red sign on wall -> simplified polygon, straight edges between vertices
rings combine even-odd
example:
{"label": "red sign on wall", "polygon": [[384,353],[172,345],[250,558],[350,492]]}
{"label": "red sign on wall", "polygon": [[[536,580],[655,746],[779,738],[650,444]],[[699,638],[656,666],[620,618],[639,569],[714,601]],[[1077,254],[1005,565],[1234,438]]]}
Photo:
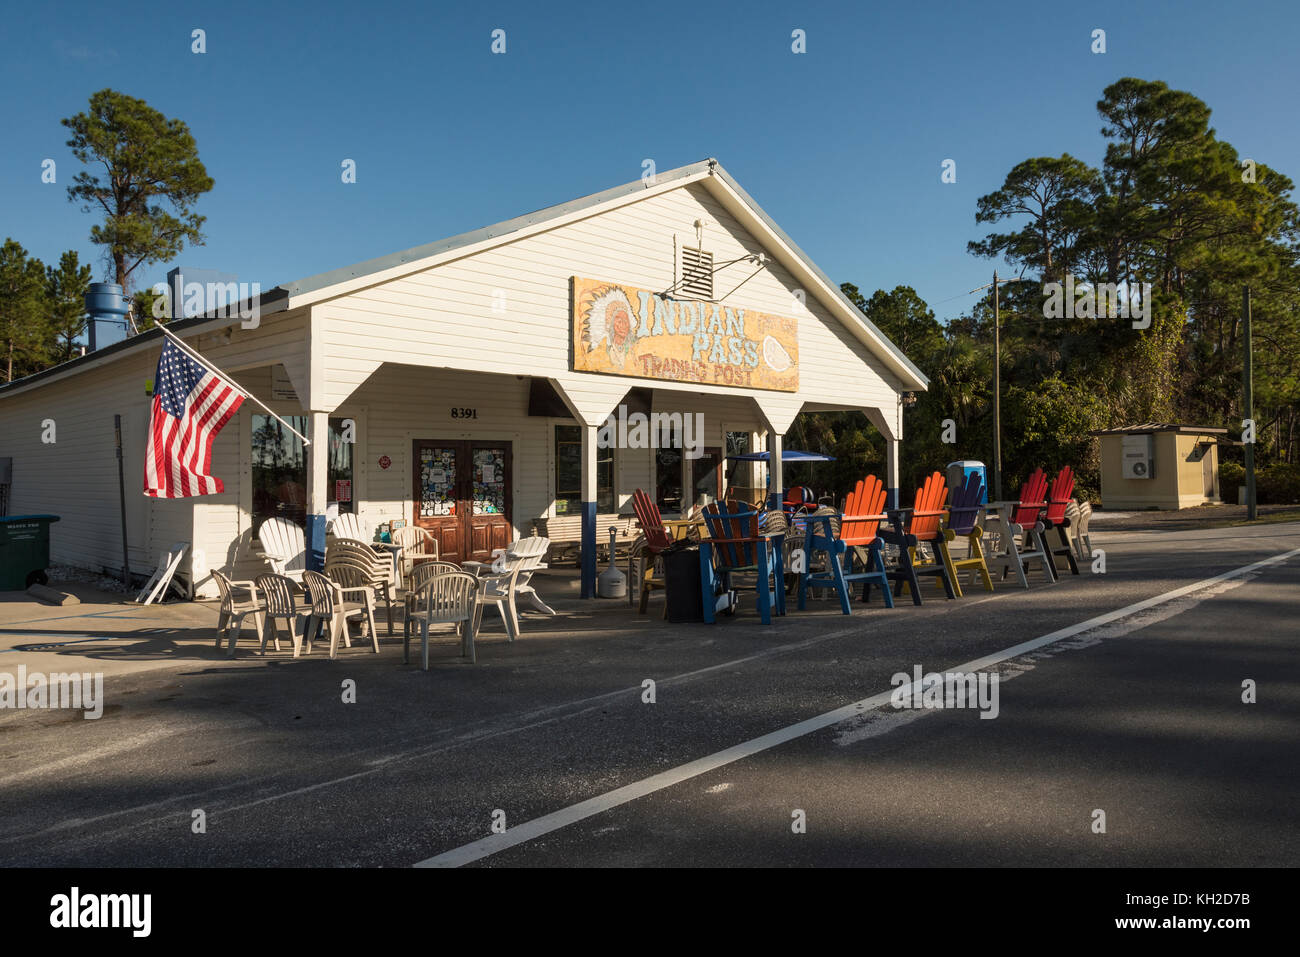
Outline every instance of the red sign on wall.
{"label": "red sign on wall", "polygon": [[384,455],[380,457],[379,462],[381,469],[387,470],[392,464],[390,456]]}

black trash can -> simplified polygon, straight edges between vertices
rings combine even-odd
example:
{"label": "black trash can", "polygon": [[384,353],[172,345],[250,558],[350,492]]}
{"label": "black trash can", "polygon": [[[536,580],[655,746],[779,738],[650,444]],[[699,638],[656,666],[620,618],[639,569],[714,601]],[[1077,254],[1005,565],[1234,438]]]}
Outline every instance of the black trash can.
{"label": "black trash can", "polygon": [[44,514],[0,517],[0,591],[12,591],[23,590],[33,584],[47,584],[46,572],[49,564],[49,527],[52,522],[59,521],[59,516]]}
{"label": "black trash can", "polygon": [[662,555],[665,577],[665,590],[667,609],[667,620],[674,623],[703,621],[702,586],[700,571],[700,550],[697,544],[676,543],[664,550]]}

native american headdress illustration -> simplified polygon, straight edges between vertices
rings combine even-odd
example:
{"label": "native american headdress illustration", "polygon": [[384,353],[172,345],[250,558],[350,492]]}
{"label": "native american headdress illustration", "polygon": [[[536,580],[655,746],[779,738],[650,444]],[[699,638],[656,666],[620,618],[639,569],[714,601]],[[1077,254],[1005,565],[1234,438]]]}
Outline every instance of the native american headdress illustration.
{"label": "native american headdress illustration", "polygon": [[594,291],[587,303],[584,312],[583,338],[589,351],[595,351],[603,342],[611,362],[619,367],[623,367],[628,353],[636,340],[636,314],[625,292],[619,286],[605,286]]}

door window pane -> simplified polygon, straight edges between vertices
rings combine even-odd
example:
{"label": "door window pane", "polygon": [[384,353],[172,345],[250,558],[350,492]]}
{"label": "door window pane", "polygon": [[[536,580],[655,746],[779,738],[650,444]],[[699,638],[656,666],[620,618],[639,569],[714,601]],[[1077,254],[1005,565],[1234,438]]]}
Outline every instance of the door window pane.
{"label": "door window pane", "polygon": [[425,517],[452,515],[456,512],[456,486],[457,450],[453,447],[424,446],[420,448],[420,516]]}
{"label": "door window pane", "polygon": [[502,448],[475,448],[472,455],[473,467],[473,489],[472,506],[474,515],[497,514],[505,514],[506,466],[506,450]]}

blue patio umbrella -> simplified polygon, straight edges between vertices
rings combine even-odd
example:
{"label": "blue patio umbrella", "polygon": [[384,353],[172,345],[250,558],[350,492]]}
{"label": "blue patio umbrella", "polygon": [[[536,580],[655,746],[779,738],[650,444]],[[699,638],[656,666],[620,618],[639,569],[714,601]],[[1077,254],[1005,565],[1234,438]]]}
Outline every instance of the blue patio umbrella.
{"label": "blue patio umbrella", "polygon": [[[814,453],[796,449],[787,449],[782,452],[781,458],[783,467],[786,463],[795,462],[806,462],[833,461],[834,457],[818,453]],[[770,458],[770,453],[765,451],[735,454],[727,456],[727,460],[738,461],[760,461],[768,464]],[[771,473],[769,468],[767,476],[767,487],[770,488]]]}
{"label": "blue patio umbrella", "polygon": [[[834,457],[818,453],[813,453],[795,449],[788,449],[782,451],[782,462],[802,462],[833,461]],[[767,462],[770,458],[770,453],[766,451],[736,454],[727,456],[727,460],[742,461],[758,461]]]}

